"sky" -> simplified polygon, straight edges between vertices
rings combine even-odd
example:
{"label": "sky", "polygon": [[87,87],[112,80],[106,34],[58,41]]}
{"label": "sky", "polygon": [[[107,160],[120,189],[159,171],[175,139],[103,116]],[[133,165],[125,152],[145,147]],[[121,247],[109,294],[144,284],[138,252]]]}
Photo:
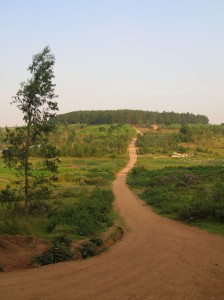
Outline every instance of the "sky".
{"label": "sky", "polygon": [[48,45],[55,56],[56,60],[54,68],[57,99],[60,113],[82,110],[137,109],[162,112],[163,111],[186,112],[207,115],[211,124],[217,124],[224,123],[224,0],[191,0],[185,1],[171,0],[22,0],[0,0],[0,126],[22,125],[22,116],[15,104],[10,104],[20,87],[20,83],[31,77],[27,69],[32,62],[32,56]]}

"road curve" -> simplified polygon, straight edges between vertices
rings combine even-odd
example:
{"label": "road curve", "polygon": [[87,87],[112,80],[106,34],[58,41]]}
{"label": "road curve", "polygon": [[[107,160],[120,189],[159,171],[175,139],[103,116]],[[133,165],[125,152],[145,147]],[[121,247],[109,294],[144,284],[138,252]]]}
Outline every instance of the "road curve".
{"label": "road curve", "polygon": [[131,192],[125,183],[127,173],[133,166],[136,160],[135,138],[129,146],[130,160],[128,164],[118,175],[113,184],[113,189],[116,197],[115,207],[125,220],[130,232],[125,234],[123,239],[102,255],[86,260],[62,263],[43,267],[36,269],[26,270],[9,273],[1,273],[0,278],[0,300],[52,299],[103,300],[143,300],[147,299],[158,300],[168,299],[203,300],[224,300],[224,237],[207,233],[199,229],[190,227],[178,222],[167,219],[157,215]]}

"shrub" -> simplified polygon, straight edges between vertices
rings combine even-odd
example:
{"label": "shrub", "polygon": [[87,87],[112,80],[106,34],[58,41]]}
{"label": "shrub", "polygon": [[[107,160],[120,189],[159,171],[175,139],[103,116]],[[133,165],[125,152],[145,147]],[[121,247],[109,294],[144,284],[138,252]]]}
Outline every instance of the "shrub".
{"label": "shrub", "polygon": [[70,238],[65,235],[56,235],[52,240],[52,247],[49,249],[45,251],[40,255],[35,257],[34,260],[38,265],[46,265],[60,262],[67,261],[71,259],[74,253],[70,251],[71,242],[72,242]]}
{"label": "shrub", "polygon": [[90,242],[99,247],[100,246],[102,246],[104,242],[102,238],[100,237],[92,237],[90,240]]}
{"label": "shrub", "polygon": [[55,228],[57,224],[57,220],[55,218],[51,218],[47,221],[46,226],[46,232],[49,233],[53,232],[53,231]]}
{"label": "shrub", "polygon": [[7,185],[6,188],[1,190],[0,193],[0,200],[1,204],[3,207],[6,206],[8,210],[9,209],[14,208],[15,203],[17,203],[20,199],[21,201],[21,197],[15,189],[12,189],[10,185]]}
{"label": "shrub", "polygon": [[221,222],[224,222],[224,205],[222,204],[223,205],[216,206],[214,213],[215,217]]}
{"label": "shrub", "polygon": [[55,236],[54,236],[52,240],[52,243],[54,247],[58,247],[63,246],[69,248],[71,245],[72,241],[67,235],[63,234],[59,234]]}
{"label": "shrub", "polygon": [[17,220],[13,217],[10,216],[10,217],[5,218],[1,220],[0,221],[0,235],[15,235],[19,234],[19,226]]}
{"label": "shrub", "polygon": [[36,201],[30,203],[28,207],[29,213],[29,214],[34,215],[47,213],[49,211],[49,207],[44,201],[40,201],[36,200]]}
{"label": "shrub", "polygon": [[85,198],[81,201],[70,206],[64,207],[55,211],[52,211],[49,215],[50,220],[48,221],[47,228],[47,232],[52,232],[58,228],[58,226],[69,226],[69,230],[71,231],[73,227],[75,233],[81,236],[88,236],[96,234],[104,226],[108,226],[112,225],[112,222],[110,213],[112,208],[113,194],[111,191],[96,189],[98,190],[93,191],[91,195]]}
{"label": "shrub", "polygon": [[182,207],[179,212],[180,218],[184,220],[192,220],[205,219],[209,217],[214,215],[214,207],[211,202],[207,200],[204,201],[200,200],[195,201],[197,202],[193,202],[189,204]]}
{"label": "shrub", "polygon": [[214,186],[213,191],[213,195],[212,195],[214,202],[219,203],[224,203],[224,184],[220,183],[218,183]]}
{"label": "shrub", "polygon": [[39,265],[43,266],[44,265],[52,264],[56,263],[70,260],[72,258],[73,254],[67,247],[61,246],[59,247],[52,247],[46,251],[42,252],[44,253],[40,255],[35,257],[34,261]]}
{"label": "shrub", "polygon": [[90,257],[92,257],[98,254],[98,247],[93,243],[89,241],[90,242],[87,242],[80,247],[79,250],[81,254],[83,259]]}
{"label": "shrub", "polygon": [[188,184],[194,184],[198,183],[199,179],[198,176],[194,175],[196,174],[189,173],[187,174],[185,174],[184,177],[184,181]]}

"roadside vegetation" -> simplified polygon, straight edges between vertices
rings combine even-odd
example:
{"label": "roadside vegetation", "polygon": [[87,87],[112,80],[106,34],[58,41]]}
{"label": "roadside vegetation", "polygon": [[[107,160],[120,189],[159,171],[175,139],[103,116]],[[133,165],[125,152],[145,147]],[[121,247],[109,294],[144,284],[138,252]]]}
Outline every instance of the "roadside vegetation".
{"label": "roadside vegetation", "polygon": [[[29,235],[37,237],[42,237],[52,242],[52,247],[35,261],[39,264],[52,263],[70,259],[73,255],[70,249],[71,241],[88,238],[97,240],[99,235],[107,228],[113,225],[113,219],[114,215],[112,211],[113,195],[111,188],[111,183],[116,172],[125,165],[128,157],[127,152],[127,146],[136,131],[129,125],[114,124],[97,126],[88,126],[84,124],[72,125],[56,125],[55,116],[58,109],[55,92],[54,75],[53,68],[55,61],[49,47],[45,47],[41,52],[33,56],[32,64],[28,68],[30,78],[20,84],[20,88],[13,98],[12,104],[16,104],[23,116],[24,126],[0,129],[1,156],[0,167],[1,171],[0,186],[0,235]],[[80,250],[83,257],[91,256],[86,254]],[[90,246],[94,245],[92,240]]]}
{"label": "roadside vegetation", "polygon": [[138,139],[139,154],[137,166],[130,173],[128,177],[128,183],[133,190],[148,204],[158,213],[163,215],[195,225],[213,232],[224,234],[224,144],[224,126],[214,125],[183,125],[179,129],[174,126],[171,128],[160,128],[157,130],[151,130],[147,129],[145,134]]}
{"label": "roadside vegetation", "polygon": [[[105,152],[105,155],[95,156],[88,153],[88,157],[84,157],[80,158],[68,156],[60,156],[60,161],[57,172],[51,176],[51,184],[49,184],[47,192],[38,194],[29,201],[28,214],[25,213],[24,199],[18,196],[16,170],[14,173],[4,166],[3,158],[0,161],[0,167],[1,173],[0,186],[1,190],[0,197],[0,212],[1,216],[0,220],[0,234],[21,235],[31,235],[49,238],[54,234],[65,233],[71,237],[79,239],[84,236],[90,236],[98,233],[107,227],[112,224],[112,204],[113,196],[111,190],[111,183],[114,178],[116,173],[126,164],[128,159],[127,152],[127,146],[134,133],[133,127],[127,125],[121,126],[109,126],[93,127],[83,125],[83,132],[79,127],[75,133],[73,139],[84,140],[87,132],[94,136],[94,140],[97,142],[102,139],[102,127],[105,136],[106,129],[110,131],[110,141],[111,153],[117,155],[111,155]],[[74,128],[63,127],[64,132],[60,129],[61,134],[58,138],[58,145],[66,144],[59,139],[64,138],[69,135],[67,129],[73,132]],[[39,164],[40,158],[35,152],[31,160],[33,167]],[[122,136],[123,149],[120,146],[120,140]],[[82,144],[90,145],[86,139]],[[119,145],[120,152],[116,149]],[[62,149],[58,148],[59,154]],[[48,172],[44,171],[46,176]]]}
{"label": "roadside vegetation", "polygon": [[[23,236],[28,236],[41,237],[53,245],[32,263],[42,265],[71,259],[78,251],[83,258],[95,255],[105,250],[103,245],[99,246],[92,243],[92,238],[96,239],[114,223],[116,218],[112,208],[113,200],[113,196],[111,184],[114,179],[117,172],[126,165],[128,159],[127,150],[127,146],[134,132],[132,126],[106,126],[92,126],[79,125],[73,138],[79,140],[84,139],[87,132],[91,132],[96,142],[102,139],[102,128],[106,127],[104,133],[110,130],[110,146],[112,155],[107,153],[99,157],[88,154],[88,157],[59,156],[60,160],[57,172],[51,175],[51,182],[48,186],[47,193],[36,194],[29,202],[27,210],[24,205],[24,198],[18,197],[17,186],[17,178],[16,173],[5,167],[2,157],[0,160],[0,170],[1,174],[0,183],[0,235]],[[73,244],[85,239],[86,241],[83,246],[79,246],[77,251],[73,250],[70,244],[66,246],[62,243],[60,247],[54,245],[55,238],[61,240],[66,239],[70,240]],[[61,135],[59,135],[57,145],[67,144],[59,140],[68,136],[68,131],[74,132],[74,127],[70,128],[67,126],[60,129]],[[33,153],[31,160],[33,166],[38,165],[41,159],[37,153]],[[124,145],[118,153],[117,148],[120,145],[121,136]],[[46,176],[50,174],[46,171],[44,171]],[[86,145],[89,145],[88,141],[85,141]],[[62,149],[58,148],[59,154]]]}

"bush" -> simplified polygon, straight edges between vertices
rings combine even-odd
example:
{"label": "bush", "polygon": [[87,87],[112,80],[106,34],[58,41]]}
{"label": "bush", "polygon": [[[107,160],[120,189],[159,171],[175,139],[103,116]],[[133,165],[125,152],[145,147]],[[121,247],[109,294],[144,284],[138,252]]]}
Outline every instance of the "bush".
{"label": "bush", "polygon": [[17,220],[13,217],[10,216],[10,217],[5,218],[1,220],[0,221],[0,235],[15,235],[19,234],[19,226]]}
{"label": "bush", "polygon": [[57,235],[59,236],[55,236],[52,240],[52,247],[49,249],[45,251],[40,255],[35,257],[34,260],[37,264],[42,266],[45,265],[61,262],[70,260],[72,258],[73,254],[74,253],[70,251],[71,242],[72,242],[70,238],[65,235]]}
{"label": "bush", "polygon": [[224,206],[223,204],[218,206],[215,208],[214,214],[217,219],[221,222],[224,223]]}
{"label": "bush", "polygon": [[46,232],[48,233],[52,233],[54,230],[57,224],[57,220],[55,218],[51,218],[47,221],[46,226]]}
{"label": "bush", "polygon": [[213,203],[207,200],[205,201],[199,200],[195,201],[197,202],[193,202],[189,204],[182,207],[179,212],[180,218],[184,220],[194,220],[205,219],[214,215],[214,205],[211,204]]}
{"label": "bush", "polygon": [[82,258],[87,259],[85,258],[92,257],[98,254],[98,247],[93,243],[89,241],[90,242],[87,242],[80,247],[79,250],[82,256]]}
{"label": "bush", "polygon": [[36,201],[31,202],[28,207],[29,213],[29,214],[34,215],[47,213],[49,211],[49,207],[44,201],[40,201],[36,200]]}
{"label": "bush", "polygon": [[100,237],[92,237],[90,240],[90,242],[99,247],[102,246],[104,242],[102,238]]}
{"label": "bush", "polygon": [[67,235],[63,234],[59,234],[59,235],[54,236],[52,240],[52,243],[54,247],[59,247],[63,246],[69,248],[71,245],[72,241]]}
{"label": "bush", "polygon": [[49,215],[50,220],[48,222],[47,227],[47,231],[52,232],[60,226],[69,226],[69,230],[71,231],[73,227],[75,233],[81,236],[88,236],[97,234],[104,226],[108,226],[112,225],[111,214],[110,214],[112,207],[113,197],[113,193],[110,191],[96,189],[92,194],[81,201],[70,206],[65,207],[53,212]]}
{"label": "bush", "polygon": [[46,251],[41,255],[35,257],[34,261],[39,265],[43,266],[44,265],[52,264],[56,263],[70,260],[72,258],[73,254],[68,248],[63,246],[58,246],[60,247],[52,247]]}
{"label": "bush", "polygon": [[3,207],[6,206],[8,210],[14,208],[15,203],[16,203],[21,200],[21,197],[15,189],[11,189],[13,188],[9,185],[7,185],[6,188],[1,190],[0,193],[0,200],[1,204]]}
{"label": "bush", "polygon": [[213,195],[212,195],[214,202],[219,203],[224,203],[224,184],[220,183],[218,183],[214,186],[213,191]]}

